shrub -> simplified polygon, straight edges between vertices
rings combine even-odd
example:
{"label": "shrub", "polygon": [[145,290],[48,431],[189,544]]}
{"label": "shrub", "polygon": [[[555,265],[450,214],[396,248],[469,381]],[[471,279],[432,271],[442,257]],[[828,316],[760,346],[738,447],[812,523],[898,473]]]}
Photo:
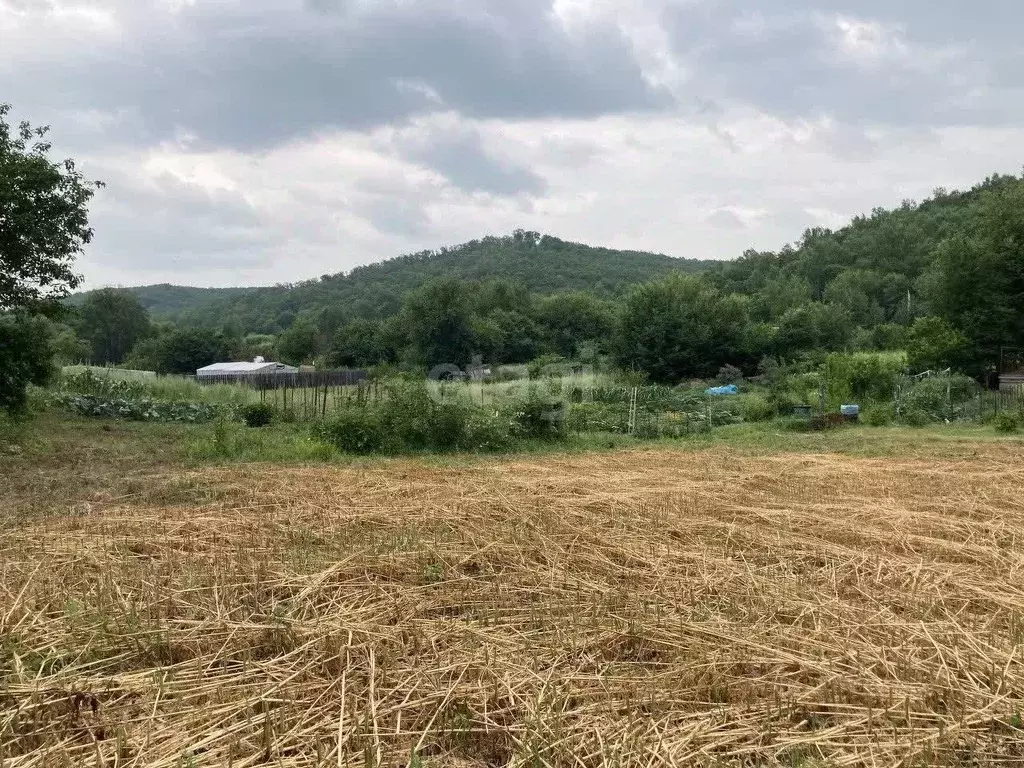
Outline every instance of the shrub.
{"label": "shrub", "polygon": [[923,427],[936,420],[928,412],[916,407],[912,407],[905,410],[900,413],[900,421],[907,426],[918,428]]}
{"label": "shrub", "polygon": [[830,402],[833,406],[865,400],[885,400],[890,399],[901,377],[905,374],[907,365],[905,354],[897,352],[859,352],[857,353],[833,353],[828,356],[825,367],[826,383]]}
{"label": "shrub", "polygon": [[465,425],[465,430],[462,447],[467,450],[488,452],[507,450],[513,443],[513,424],[499,413],[486,412],[480,409],[476,409],[470,413]]}
{"label": "shrub", "polygon": [[269,403],[255,403],[244,407],[241,412],[241,417],[249,428],[259,428],[267,426],[271,424],[275,415],[275,409]]}
{"label": "shrub", "polygon": [[777,405],[767,398],[761,395],[753,394],[740,397],[739,406],[740,416],[744,422],[756,422],[769,421],[777,415]]}
{"label": "shrub", "polygon": [[866,407],[862,412],[861,419],[866,425],[877,427],[891,425],[895,420],[896,415],[894,406],[890,403],[884,404],[873,404]]}
{"label": "shrub", "polygon": [[507,412],[516,426],[516,430],[520,436],[528,438],[551,439],[560,439],[565,436],[566,430],[565,418],[567,410],[566,405],[561,399],[540,393],[536,387],[530,387],[526,397],[514,403]]}
{"label": "shrub", "polygon": [[319,436],[323,441],[335,446],[343,452],[364,455],[378,451],[384,446],[384,433],[380,419],[375,409],[368,407],[364,408],[356,406],[340,409],[327,421],[319,427]]}
{"label": "shrub", "polygon": [[795,407],[808,404],[788,391],[778,391],[772,393],[767,397],[767,401],[778,416],[785,417],[789,417],[793,416]]}
{"label": "shrub", "polygon": [[431,448],[442,451],[454,450],[466,447],[467,441],[467,424],[469,420],[469,413],[474,407],[458,402],[444,402],[440,403],[432,403],[427,412],[426,422],[427,428],[427,445]]}
{"label": "shrub", "polygon": [[368,409],[377,411],[382,435],[386,437],[379,447],[395,451],[406,449],[420,450],[429,447],[431,443],[431,431],[430,416],[435,404],[424,382],[407,382],[397,381],[389,384],[385,391],[383,400],[375,405],[367,405]]}
{"label": "shrub", "polygon": [[974,399],[977,393],[978,385],[974,380],[962,375],[937,376],[913,382],[904,388],[900,395],[898,403],[901,416],[912,411],[919,411],[925,422],[961,419],[966,415],[966,405]]}
{"label": "shrub", "polygon": [[538,357],[531,361],[527,366],[528,378],[531,380],[538,380],[546,375],[561,375],[565,366],[565,360],[561,356],[553,354],[546,354]]}
{"label": "shrub", "polygon": [[346,453],[365,454],[377,452],[398,453],[405,451],[432,450],[441,452],[458,450],[495,451],[510,447],[513,441],[513,419],[508,415],[486,410],[461,398],[458,392],[448,393],[442,390],[436,400],[422,382],[398,382],[389,386],[384,398],[380,403],[344,408],[320,428],[319,438]]}
{"label": "shrub", "polygon": [[1000,413],[995,417],[994,422],[995,429],[1001,433],[1008,434],[1016,432],[1019,426],[1018,418],[1014,415],[1009,413]]}
{"label": "shrub", "polygon": [[719,369],[714,382],[719,385],[723,385],[736,384],[742,382],[744,377],[742,371],[738,368],[730,364],[726,364]]}

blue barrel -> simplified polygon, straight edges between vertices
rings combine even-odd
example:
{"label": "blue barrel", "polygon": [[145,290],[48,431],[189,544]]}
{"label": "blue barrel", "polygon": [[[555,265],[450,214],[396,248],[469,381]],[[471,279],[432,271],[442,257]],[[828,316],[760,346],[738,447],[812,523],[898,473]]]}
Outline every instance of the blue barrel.
{"label": "blue barrel", "polygon": [[844,419],[848,421],[858,421],[860,413],[860,405],[851,404],[847,405],[841,405],[840,412]]}

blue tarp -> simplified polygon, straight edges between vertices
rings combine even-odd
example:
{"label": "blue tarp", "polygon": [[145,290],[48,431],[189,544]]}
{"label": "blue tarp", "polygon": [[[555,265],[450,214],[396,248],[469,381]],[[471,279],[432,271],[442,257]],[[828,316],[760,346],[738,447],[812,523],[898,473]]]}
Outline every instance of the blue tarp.
{"label": "blue tarp", "polygon": [[705,390],[705,395],[716,396],[727,396],[740,394],[737,385],[726,385],[728,386],[715,387]]}

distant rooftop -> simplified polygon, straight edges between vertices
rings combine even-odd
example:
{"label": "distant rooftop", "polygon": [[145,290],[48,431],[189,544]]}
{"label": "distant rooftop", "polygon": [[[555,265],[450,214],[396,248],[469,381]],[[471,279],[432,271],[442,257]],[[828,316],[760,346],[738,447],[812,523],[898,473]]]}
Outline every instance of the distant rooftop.
{"label": "distant rooftop", "polygon": [[197,374],[212,374],[249,373],[255,373],[279,371],[293,372],[298,369],[276,362],[223,362],[214,364],[198,369]]}

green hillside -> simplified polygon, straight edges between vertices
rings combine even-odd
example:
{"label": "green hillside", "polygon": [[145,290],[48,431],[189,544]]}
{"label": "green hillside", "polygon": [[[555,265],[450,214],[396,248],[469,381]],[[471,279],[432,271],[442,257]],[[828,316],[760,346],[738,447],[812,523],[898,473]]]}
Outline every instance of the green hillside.
{"label": "green hillside", "polygon": [[[588,246],[520,230],[508,236],[484,238],[456,246],[404,256],[298,284],[248,289],[221,289],[228,294],[212,295],[205,289],[180,288],[181,294],[168,293],[167,299],[180,298],[174,309],[175,317],[201,325],[220,326],[227,317],[236,320],[247,333],[276,333],[290,326],[299,313],[315,316],[326,310],[336,315],[335,324],[354,318],[380,319],[399,312],[404,295],[436,277],[455,277],[470,281],[506,280],[524,285],[533,295],[582,290],[604,297],[618,297],[632,285],[657,278],[675,271],[696,272],[705,271],[716,262],[679,259],[659,254]],[[145,289],[132,289],[145,302]],[[171,314],[150,309],[155,318]]]}
{"label": "green hillside", "polygon": [[[204,288],[166,284],[153,285],[134,287],[127,289],[132,292],[154,320],[179,320],[189,313],[201,311],[252,292],[258,289],[241,287],[215,288]],[[69,297],[68,302],[74,306],[80,306],[90,292],[82,292]]]}

